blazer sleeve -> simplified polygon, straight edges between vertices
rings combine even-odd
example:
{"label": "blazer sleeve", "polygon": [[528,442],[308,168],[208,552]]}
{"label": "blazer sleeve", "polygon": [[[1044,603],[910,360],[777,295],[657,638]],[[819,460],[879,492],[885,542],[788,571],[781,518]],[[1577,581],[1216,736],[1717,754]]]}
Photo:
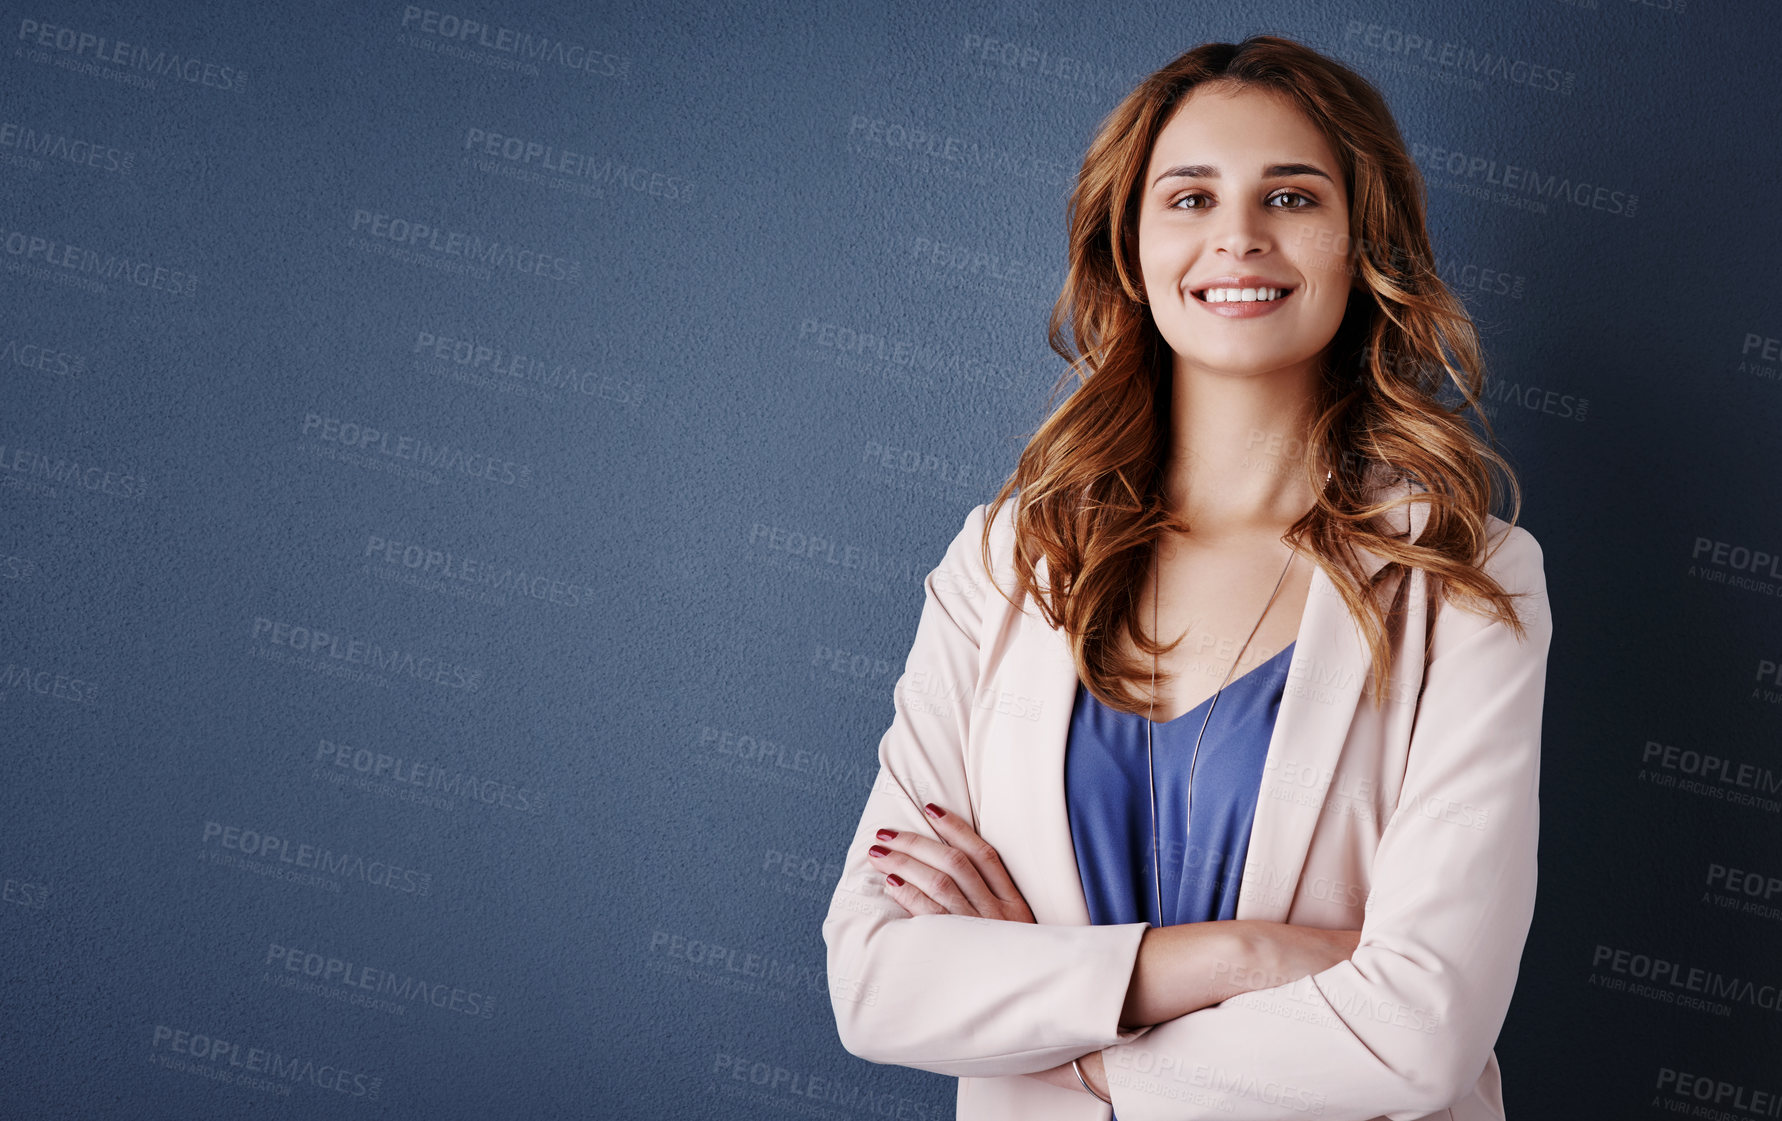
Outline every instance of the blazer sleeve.
{"label": "blazer sleeve", "polygon": [[1508,1010],[1535,901],[1540,738],[1551,623],[1540,546],[1526,530],[1512,526],[1484,566],[1506,591],[1531,593],[1514,601],[1527,635],[1520,641],[1505,623],[1446,604],[1439,608],[1400,795],[1378,843],[1359,944],[1351,959],[1295,983],[1249,992],[1158,1025],[1143,1038],[1104,1050],[1113,1110],[1122,1121],[1215,1117],[1235,1121],[1311,1113],[1323,1121],[1363,1121],[1383,1115],[1401,1121],[1440,1111],[1465,1095],[1482,1074]]}
{"label": "blazer sleeve", "polygon": [[1122,1030],[1118,1023],[1146,923],[1111,925],[1041,925],[950,914],[912,916],[883,892],[883,875],[869,865],[866,853],[880,827],[937,836],[921,806],[932,800],[950,812],[972,813],[964,751],[975,707],[980,637],[1002,596],[990,583],[978,550],[987,506],[974,508],[938,566],[924,578],[925,597],[914,641],[893,696],[894,717],[878,744],[879,766],[823,924],[831,1002],[844,1049],[861,1058],[956,1076],[997,1076],[1042,1071],[1104,1046],[1138,1038],[1152,1027]]}

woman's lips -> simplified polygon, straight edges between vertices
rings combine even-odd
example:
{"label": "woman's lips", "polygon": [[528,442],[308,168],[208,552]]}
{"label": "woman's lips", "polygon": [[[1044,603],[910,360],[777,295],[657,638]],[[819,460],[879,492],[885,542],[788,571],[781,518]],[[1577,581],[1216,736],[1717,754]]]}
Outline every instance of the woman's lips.
{"label": "woman's lips", "polygon": [[1199,292],[1191,294],[1195,303],[1209,312],[1227,318],[1253,318],[1267,315],[1278,309],[1298,292],[1297,288],[1282,289],[1280,295],[1271,300],[1237,301],[1208,303]]}

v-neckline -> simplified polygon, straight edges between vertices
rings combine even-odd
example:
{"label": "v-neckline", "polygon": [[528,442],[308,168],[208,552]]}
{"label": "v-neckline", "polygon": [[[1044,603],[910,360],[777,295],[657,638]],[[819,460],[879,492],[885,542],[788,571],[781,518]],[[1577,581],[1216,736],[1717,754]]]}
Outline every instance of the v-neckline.
{"label": "v-neckline", "polygon": [[[1154,725],[1159,729],[1167,728],[1177,724],[1198,713],[1210,705],[1215,698],[1223,693],[1232,691],[1241,683],[1245,682],[1293,651],[1297,643],[1297,637],[1275,654],[1232,680],[1219,690],[1205,698],[1195,706],[1172,719]],[[1110,708],[1103,705],[1108,711],[1139,720],[1145,719],[1144,715]],[[1088,694],[1091,700],[1095,699],[1092,694]]]}

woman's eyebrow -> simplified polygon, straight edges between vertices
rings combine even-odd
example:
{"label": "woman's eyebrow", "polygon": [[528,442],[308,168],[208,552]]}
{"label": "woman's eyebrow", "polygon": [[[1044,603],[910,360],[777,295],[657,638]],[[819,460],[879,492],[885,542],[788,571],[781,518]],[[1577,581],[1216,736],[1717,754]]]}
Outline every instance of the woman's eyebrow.
{"label": "woman's eyebrow", "polygon": [[[1316,176],[1330,181],[1331,177],[1317,166],[1303,163],[1274,164],[1265,168],[1263,178],[1270,179],[1307,175]],[[1153,187],[1168,178],[1220,178],[1220,172],[1216,166],[1204,164],[1172,166],[1153,181]]]}

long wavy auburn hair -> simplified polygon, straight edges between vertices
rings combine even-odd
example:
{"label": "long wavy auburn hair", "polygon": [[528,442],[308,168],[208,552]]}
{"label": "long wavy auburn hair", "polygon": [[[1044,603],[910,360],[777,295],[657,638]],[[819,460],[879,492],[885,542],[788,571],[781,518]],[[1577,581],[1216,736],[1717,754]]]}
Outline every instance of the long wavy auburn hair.
{"label": "long wavy auburn hair", "polygon": [[[1173,648],[1142,632],[1134,594],[1163,535],[1190,528],[1167,504],[1163,488],[1173,377],[1172,354],[1146,306],[1136,257],[1141,182],[1157,137],[1179,105],[1204,81],[1263,88],[1284,95],[1326,136],[1341,164],[1350,207],[1348,269],[1359,281],[1325,357],[1306,441],[1305,471],[1317,501],[1281,539],[1301,546],[1328,575],[1364,634],[1372,659],[1375,705],[1389,695],[1390,643],[1382,584],[1411,567],[1429,574],[1429,589],[1525,633],[1508,594],[1478,563],[1501,474],[1520,514],[1521,490],[1507,462],[1490,447],[1491,426],[1480,405],[1485,366],[1477,333],[1464,307],[1436,274],[1424,212],[1424,184],[1382,96],[1363,76],[1293,40],[1264,35],[1192,48],[1144,80],[1111,111],[1087,149],[1067,205],[1069,270],[1049,321],[1049,344],[1071,364],[1051,394],[1074,391],[1030,437],[1014,470],[990,505],[980,548],[991,571],[990,529],[1003,503],[1013,500],[1015,595],[992,581],[1011,603],[1031,595],[1049,624],[1069,634],[1080,679],[1101,702],[1126,711],[1147,711],[1150,658]],[[1418,500],[1429,505],[1427,524],[1414,544],[1391,529],[1390,510]],[[1353,546],[1362,546],[1387,560],[1369,584]],[[1382,499],[1376,487],[1407,483],[1406,493]],[[1123,631],[1143,657],[1127,655],[1118,639]],[[1035,565],[1044,558],[1048,587],[1040,588]],[[1459,391],[1452,405],[1437,397],[1450,384]],[[1470,408],[1485,429],[1483,439],[1467,421]]]}

